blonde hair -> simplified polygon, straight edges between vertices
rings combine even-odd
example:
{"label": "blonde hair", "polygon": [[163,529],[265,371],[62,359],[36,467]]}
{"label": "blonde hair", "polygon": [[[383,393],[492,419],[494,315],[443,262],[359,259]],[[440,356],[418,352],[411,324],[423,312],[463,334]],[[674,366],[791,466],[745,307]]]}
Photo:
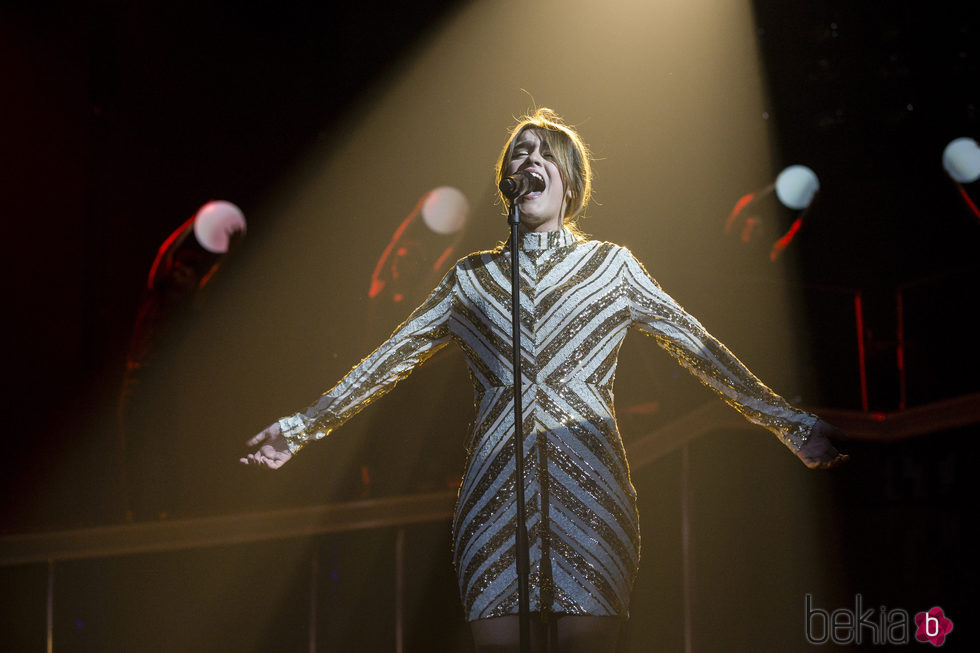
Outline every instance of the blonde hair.
{"label": "blonde hair", "polygon": [[[576,224],[578,219],[583,217],[591,196],[592,183],[591,152],[576,131],[568,125],[551,109],[543,107],[537,109],[532,113],[521,117],[511,131],[507,142],[499,155],[496,166],[496,181],[498,185],[505,175],[506,169],[512,158],[515,145],[521,133],[530,128],[537,132],[554,156],[563,180],[571,194],[563,218],[563,225],[577,235],[582,235]],[[507,199],[501,192],[500,196],[506,211]]]}

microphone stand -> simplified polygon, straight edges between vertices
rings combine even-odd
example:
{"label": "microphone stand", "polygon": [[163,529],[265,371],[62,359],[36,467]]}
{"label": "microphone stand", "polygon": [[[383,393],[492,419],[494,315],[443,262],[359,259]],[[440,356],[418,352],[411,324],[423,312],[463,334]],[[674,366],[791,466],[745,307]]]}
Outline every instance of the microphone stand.
{"label": "microphone stand", "polygon": [[524,473],[522,383],[520,337],[519,244],[518,226],[519,222],[518,196],[510,200],[508,223],[511,227],[512,327],[514,407],[515,482],[516,504],[516,561],[519,601],[519,623],[520,649],[521,653],[530,653],[529,574],[529,549],[526,521]]}

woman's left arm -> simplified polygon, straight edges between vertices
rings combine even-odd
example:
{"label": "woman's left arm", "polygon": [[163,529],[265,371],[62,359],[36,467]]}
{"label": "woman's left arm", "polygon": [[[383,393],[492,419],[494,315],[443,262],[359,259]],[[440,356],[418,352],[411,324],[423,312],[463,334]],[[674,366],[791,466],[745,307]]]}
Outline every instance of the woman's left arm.
{"label": "woman's left arm", "polygon": [[634,326],[654,339],[684,367],[750,421],[771,431],[810,468],[826,468],[840,463],[847,458],[837,452],[829,438],[844,436],[841,432],[816,416],[792,406],[758,379],[720,342],[708,333],[706,329],[663,290],[627,249],[620,252],[624,259],[620,278],[628,298]]}

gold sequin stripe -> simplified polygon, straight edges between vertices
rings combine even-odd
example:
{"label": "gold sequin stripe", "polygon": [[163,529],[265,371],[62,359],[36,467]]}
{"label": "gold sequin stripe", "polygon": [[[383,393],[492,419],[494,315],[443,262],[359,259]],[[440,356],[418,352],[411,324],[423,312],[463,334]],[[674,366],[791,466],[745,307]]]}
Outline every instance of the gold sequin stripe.
{"label": "gold sequin stripe", "polygon": [[[470,457],[475,454],[479,455],[478,447],[487,437],[487,433],[494,433],[504,425],[504,420],[509,419],[512,424],[513,402],[513,389],[497,386],[481,386],[480,391],[482,398],[477,407],[475,425],[465,446],[467,458],[464,462],[464,469],[469,469]],[[510,406],[510,416],[506,415]]]}
{"label": "gold sequin stripe", "polygon": [[[543,262],[539,260],[536,263],[537,277],[543,280],[547,279],[556,267],[566,263],[568,259],[564,255],[568,248],[575,245],[572,245],[561,248],[562,251],[554,251],[552,255],[547,257]],[[542,251],[543,255],[547,251]]]}
{"label": "gold sequin stripe", "polygon": [[[460,560],[465,560],[472,541],[479,538],[479,532],[498,527],[495,522],[501,518],[501,502],[513,500],[513,455],[512,428],[494,429],[493,456],[489,458],[482,454],[472,456],[464,476],[464,483],[460,490],[459,500],[455,516],[456,550]],[[529,474],[530,467],[525,465],[526,495],[532,495],[537,480]],[[534,439],[530,437],[525,439],[525,450]]]}
{"label": "gold sequin stripe", "polygon": [[460,302],[453,319],[454,340],[461,348],[469,367],[475,371],[484,386],[505,386],[503,371],[507,371],[511,379],[510,367],[502,361],[497,361],[494,368],[487,363],[487,356],[493,353],[494,357],[488,360],[495,360],[502,347],[507,347],[508,354],[511,348],[509,340],[505,343],[500,334],[481,324],[470,306]]}
{"label": "gold sequin stripe", "polygon": [[[607,252],[597,247],[595,252],[579,261],[569,264],[562,261],[561,270],[544,275],[542,281],[543,291],[537,308],[541,316],[546,317],[554,311],[555,307],[565,301],[571,301],[578,305],[588,304],[588,298],[604,292],[608,292],[608,287],[603,287],[609,280],[609,269],[613,264]],[[573,297],[566,297],[562,291],[567,290],[571,283],[575,286]],[[560,264],[556,262],[554,268]]]}
{"label": "gold sequin stripe", "polygon": [[[495,402],[493,414],[482,416],[481,425],[486,425],[485,434],[473,444],[473,448],[464,470],[464,480],[460,492],[460,506],[465,509],[469,506],[473,491],[484,492],[488,484],[495,480],[487,478],[487,467],[494,464],[497,456],[504,447],[509,447],[513,456],[512,440],[513,436],[513,388],[499,389],[499,395]],[[535,390],[530,386],[525,393],[525,415],[534,410],[533,394]],[[525,438],[525,450],[529,440]]]}
{"label": "gold sequin stripe", "polygon": [[[516,521],[514,510],[510,509],[507,521],[501,524],[500,530],[471,559],[460,575],[462,584],[469,578],[469,587],[463,587],[462,599],[466,612],[471,614],[475,611],[484,616],[500,602],[503,596],[508,601],[507,605],[517,605],[509,601],[517,598],[506,596],[516,588],[516,571],[514,554]],[[539,512],[529,503],[530,510],[528,517],[529,540],[533,543],[540,537],[540,525]],[[538,563],[540,548],[532,544],[529,551],[531,577],[538,578]],[[530,596],[532,609],[536,607],[539,601],[538,588],[536,584],[531,586]]]}
{"label": "gold sequin stripe", "polygon": [[[567,415],[563,419],[564,426],[576,435],[580,443],[584,444],[595,458],[612,473],[615,473],[617,482],[621,488],[633,488],[629,483],[629,474],[621,438],[612,421],[611,415],[598,413],[592,407],[590,403],[583,400],[582,396],[571,388],[561,388],[552,399],[557,403],[559,398],[568,406],[567,410],[558,405],[557,413]],[[572,419],[567,416],[578,416]]]}
{"label": "gold sequin stripe", "polygon": [[[614,503],[607,496],[604,501],[586,492],[579,492],[577,488],[571,488],[555,483],[553,497],[554,505],[561,505],[564,514],[572,515],[591,527],[605,544],[609,546],[624,569],[632,571],[638,562],[639,528],[635,508],[631,515],[618,510]],[[595,512],[597,504],[605,512],[606,518]],[[591,498],[596,505],[588,505],[583,497]]]}
{"label": "gold sequin stripe", "polygon": [[[495,608],[505,607],[509,609],[516,604],[516,573],[513,579],[503,576],[505,572],[515,565],[515,559],[513,538],[508,538],[505,531],[500,537],[500,547],[493,549],[492,563],[479,575],[469,574],[465,571],[460,573],[460,579],[472,579],[471,585],[462,588],[462,601],[465,613],[472,619],[484,618],[506,614],[506,612],[494,612]],[[481,563],[491,559],[489,552],[480,558]],[[500,606],[501,598],[511,599],[510,603]],[[491,591],[495,586],[497,591]]]}
{"label": "gold sequin stripe", "polygon": [[[509,277],[505,279],[502,274],[495,275],[496,265],[486,265],[468,269],[466,274],[461,275],[458,290],[458,301],[465,305],[469,314],[478,314],[479,318],[474,323],[478,326],[481,322],[484,329],[493,329],[503,339],[510,343],[512,317],[510,303],[509,284],[505,289],[502,284],[509,281]],[[524,327],[524,319],[522,315],[522,327]]]}
{"label": "gold sequin stripe", "polygon": [[[506,316],[505,324],[509,326],[511,322],[511,271],[509,258],[504,257],[494,259],[494,265],[490,265],[474,270],[473,278],[477,281],[489,292],[499,299],[498,304],[499,309],[491,318],[498,317],[502,314]],[[531,297],[533,290],[533,279],[529,279],[525,270],[521,269],[519,276],[520,306],[520,322],[523,329],[530,333],[532,329],[533,319],[533,303]]]}
{"label": "gold sequin stripe", "polygon": [[[569,311],[564,315],[557,314],[550,316],[538,331],[546,335],[539,344],[540,350],[539,355],[549,362],[556,357],[565,358],[575,348],[579,354],[586,353],[581,345],[605,338],[618,330],[624,334],[629,323],[627,313],[611,292],[590,297],[579,306],[575,312]],[[570,361],[577,363],[581,358]],[[596,333],[597,328],[602,330]]]}
{"label": "gold sequin stripe", "polygon": [[[509,308],[509,291],[507,297],[506,312],[502,306],[485,303],[485,298],[494,285],[495,281],[481,274],[474,278],[468,278],[460,284],[458,305],[459,311],[457,318],[465,321],[468,327],[467,332],[476,336],[484,345],[481,351],[477,351],[474,342],[469,344],[479,358],[487,358],[496,362],[503,368],[510,370],[508,377],[501,378],[502,383],[511,384],[513,376],[511,357],[512,348],[511,327],[511,314]],[[522,317],[522,340],[521,344],[522,362],[522,373],[531,380],[535,365],[532,350],[533,342],[532,313]],[[457,334],[458,340],[467,340],[465,331]]]}
{"label": "gold sequin stripe", "polygon": [[[605,484],[605,491],[611,494],[621,496],[623,510],[634,510],[634,498],[626,490],[632,488],[626,464],[625,452],[618,433],[603,429],[595,423],[590,423],[580,419],[577,421],[568,419],[569,412],[560,407],[556,397],[549,397],[541,400],[541,408],[561,423],[550,428],[556,435],[556,439],[562,440],[566,437],[574,440],[571,444],[581,445],[586,451],[576,451],[576,456],[596,471],[605,470],[606,476],[601,477]],[[567,389],[564,394],[569,394],[578,400],[581,396]]]}
{"label": "gold sequin stripe", "polygon": [[[499,270],[498,262],[492,259],[488,253],[481,254],[463,259],[460,264],[459,289],[461,297],[466,298],[472,306],[480,306],[486,309],[486,319],[493,324],[504,324],[508,326],[507,333],[509,333],[511,321],[509,275],[505,279],[502,272],[498,273],[502,280],[498,281],[493,271]],[[508,285],[503,285],[505,280]]]}
{"label": "gold sequin stripe", "polygon": [[[484,523],[484,527],[474,532],[464,531],[457,541],[458,568],[461,573],[461,584],[465,585],[467,578],[476,578],[469,582],[478,588],[494,582],[485,576],[488,572],[478,572],[479,567],[495,555],[495,551],[501,544],[511,544],[515,535],[514,521],[509,514],[507,523],[501,522],[503,516],[499,511],[495,514],[463,515],[461,510],[458,514],[461,523]],[[537,458],[530,449],[535,440],[533,418],[534,410],[529,410],[525,420],[524,432],[530,434],[525,440],[526,455],[525,486],[528,499],[528,525],[532,567],[541,567],[542,582],[545,582],[547,573],[541,561],[542,551],[548,551],[542,545],[542,538],[547,538],[547,528],[535,527],[535,523],[540,519],[539,506],[546,494],[541,489],[542,478],[535,468]],[[509,500],[513,500],[513,456],[503,453],[500,461],[501,473],[508,473],[509,482],[497,494],[506,496]],[[463,593],[463,601],[469,613],[473,608],[467,593]],[[474,555],[468,555],[472,547],[478,545],[479,549]],[[512,446],[509,441],[505,451],[512,455]],[[480,545],[492,534],[489,544]],[[483,480],[493,474],[494,470],[489,474],[482,475]],[[493,492],[493,487],[488,487],[484,492]],[[510,574],[514,571],[508,569],[505,573]],[[491,571],[497,567],[491,566]]]}
{"label": "gold sequin stripe", "polygon": [[[613,587],[612,582],[608,579],[617,579],[621,581],[616,592],[604,592],[605,596],[615,595],[621,599],[629,590],[638,567],[638,557],[634,554],[623,560],[602,537],[590,522],[584,522],[569,511],[557,512],[553,522],[554,528],[552,540],[574,552],[577,561],[574,568],[582,569],[588,567],[587,575],[600,574],[603,579],[600,584],[604,587]],[[638,534],[623,545],[626,551],[638,546]],[[571,564],[573,556],[562,549],[558,554]]]}
{"label": "gold sequin stripe", "polygon": [[514,499],[513,492],[514,481],[513,472],[513,446],[505,445],[496,454],[480,478],[480,482],[469,492],[465,502],[461,502],[456,508],[455,525],[457,552],[460,561],[468,556],[467,548],[476,538],[478,533],[499,526],[496,522]]}
{"label": "gold sequin stripe", "polygon": [[537,497],[540,504],[541,527],[536,539],[540,548],[538,565],[539,569],[539,597],[541,608],[545,609],[553,604],[553,585],[551,551],[551,535],[552,531],[550,495],[547,447],[547,432],[538,421],[533,428],[536,438],[537,477],[539,490]]}
{"label": "gold sequin stripe", "polygon": [[576,445],[581,442],[566,444],[553,438],[549,443],[549,451],[551,474],[563,482],[572,481],[581,484],[575,488],[581,496],[595,502],[596,515],[626,533],[636,531],[638,521],[634,494],[630,485],[615,487],[613,474],[606,472],[575,453]]}
{"label": "gold sequin stripe", "polygon": [[570,490],[556,483],[552,497],[555,504],[562,504],[562,515],[573,515],[582,522],[589,523],[599,536],[598,540],[613,549],[610,560],[617,560],[622,568],[629,569],[631,573],[612,573],[606,578],[601,577],[594,564],[572,551],[559,539],[552,544],[563,559],[567,560],[571,566],[569,575],[573,577],[577,574],[591,583],[605,602],[618,606],[625,606],[629,599],[629,594],[636,574],[637,558],[633,551],[638,551],[639,545],[638,538],[633,542],[627,533],[619,533],[606,522],[591,515],[587,506],[576,497]]}
{"label": "gold sequin stripe", "polygon": [[574,338],[565,340],[557,339],[547,345],[538,356],[546,361],[541,367],[546,370],[553,367],[552,362],[557,363],[558,368],[548,374],[546,381],[550,386],[559,387],[570,381],[595,377],[595,372],[602,364],[607,363],[611,354],[617,352],[626,332],[626,323],[623,322],[624,312],[617,309],[616,305],[605,298],[594,303],[594,313],[590,310],[580,317],[572,318],[565,331],[576,334]]}
{"label": "gold sequin stripe", "polygon": [[[464,351],[468,365],[487,379],[486,386],[501,385],[511,386],[513,377],[512,362],[512,344],[510,338],[504,340],[498,332],[485,326],[481,328],[478,322],[472,320],[477,316],[473,310],[461,306],[453,321],[454,333],[454,341],[465,347]],[[533,344],[529,335],[522,339],[521,348],[522,377],[526,383],[532,382],[534,369],[532,348]],[[489,367],[485,361],[488,356],[492,356],[491,360],[496,360],[495,368]]]}
{"label": "gold sequin stripe", "polygon": [[[610,569],[603,561],[597,559],[581,546],[581,540],[576,543],[575,536],[583,536],[584,532],[574,536],[567,533],[562,526],[560,519],[556,519],[553,528],[554,537],[552,546],[553,574],[556,579],[552,611],[567,613],[583,612],[603,615],[624,615],[635,573],[625,575],[622,571]],[[630,579],[615,588],[608,579]],[[568,591],[558,592],[562,588],[569,588]]]}
{"label": "gold sequin stripe", "polygon": [[[557,512],[573,515],[589,525],[600,537],[601,541],[614,548],[620,563],[624,569],[630,569],[637,558],[635,552],[630,550],[638,544],[638,521],[635,506],[630,506],[628,512],[624,510],[617,499],[602,491],[595,482],[587,479],[581,469],[577,469],[572,461],[564,454],[553,450],[548,453],[556,458],[552,461],[556,466],[556,471],[552,474],[554,490],[552,505]],[[571,491],[563,483],[571,480],[584,482],[584,486]]]}

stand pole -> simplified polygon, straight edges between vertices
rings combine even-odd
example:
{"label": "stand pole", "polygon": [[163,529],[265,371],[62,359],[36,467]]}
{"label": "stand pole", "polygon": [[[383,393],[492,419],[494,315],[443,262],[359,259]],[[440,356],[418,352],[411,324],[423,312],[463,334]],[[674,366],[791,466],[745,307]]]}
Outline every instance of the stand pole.
{"label": "stand pole", "polygon": [[519,603],[520,653],[530,653],[530,624],[528,579],[529,575],[529,550],[526,526],[526,516],[524,474],[522,384],[520,334],[519,241],[518,227],[519,223],[519,210],[515,199],[510,204],[509,217],[508,221],[511,227],[512,309],[512,326],[514,405],[515,492],[516,496],[516,557]]}

